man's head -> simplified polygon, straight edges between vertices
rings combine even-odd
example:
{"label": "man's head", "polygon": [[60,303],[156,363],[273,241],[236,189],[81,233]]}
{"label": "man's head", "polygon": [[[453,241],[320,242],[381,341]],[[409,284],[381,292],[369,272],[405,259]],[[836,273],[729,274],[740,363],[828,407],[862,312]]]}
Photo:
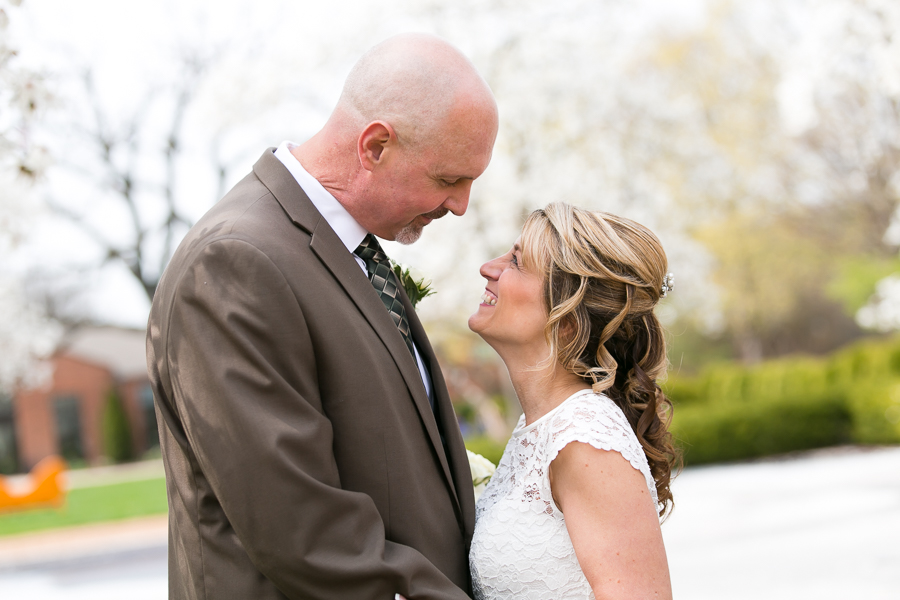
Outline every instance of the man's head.
{"label": "man's head", "polygon": [[489,88],[468,59],[447,42],[430,35],[408,34],[392,38],[376,46],[360,59],[347,78],[340,100],[323,132],[327,132],[324,141],[332,145],[331,153],[340,152],[347,157],[345,180],[325,173],[323,182],[364,228],[383,238],[410,244],[419,238],[423,226],[449,212],[461,216],[467,208],[472,181],[484,171],[489,162],[498,127],[497,107]]}

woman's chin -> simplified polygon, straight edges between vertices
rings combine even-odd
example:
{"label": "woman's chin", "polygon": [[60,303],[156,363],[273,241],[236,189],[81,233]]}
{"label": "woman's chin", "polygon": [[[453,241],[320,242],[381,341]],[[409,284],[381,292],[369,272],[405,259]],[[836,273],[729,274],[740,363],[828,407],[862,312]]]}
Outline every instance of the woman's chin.
{"label": "woman's chin", "polygon": [[470,316],[467,323],[470,330],[477,334],[486,340],[485,333],[489,322],[488,315],[485,314],[483,306],[479,306],[478,310]]}
{"label": "woman's chin", "polygon": [[471,314],[467,322],[467,323],[470,330],[480,335],[480,329],[479,325],[480,325],[478,317],[478,312]]}

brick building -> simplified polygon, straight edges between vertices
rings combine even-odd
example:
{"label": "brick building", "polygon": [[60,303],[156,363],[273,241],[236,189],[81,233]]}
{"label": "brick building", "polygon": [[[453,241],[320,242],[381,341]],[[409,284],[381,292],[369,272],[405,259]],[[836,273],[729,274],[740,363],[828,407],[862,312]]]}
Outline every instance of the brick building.
{"label": "brick building", "polygon": [[[16,456],[11,460],[7,456],[4,462],[16,464],[19,470],[28,470],[47,455],[59,454],[71,463],[99,464],[104,461],[101,423],[104,408],[111,391],[117,391],[122,401],[130,426],[134,455],[139,457],[159,444],[153,400],[146,369],[144,331],[109,327],[81,327],[66,336],[50,360],[52,374],[41,387],[19,390],[8,403],[6,422],[11,423]],[[0,428],[5,420],[0,407]],[[4,445],[0,443],[0,454]]]}

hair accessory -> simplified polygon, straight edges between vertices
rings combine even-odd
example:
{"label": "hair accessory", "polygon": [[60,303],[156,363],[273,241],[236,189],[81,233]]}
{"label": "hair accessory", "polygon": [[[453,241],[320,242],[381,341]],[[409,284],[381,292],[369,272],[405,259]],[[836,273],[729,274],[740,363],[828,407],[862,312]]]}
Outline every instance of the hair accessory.
{"label": "hair accessory", "polygon": [[670,272],[664,278],[661,289],[661,297],[666,297],[668,292],[674,290],[674,274]]}

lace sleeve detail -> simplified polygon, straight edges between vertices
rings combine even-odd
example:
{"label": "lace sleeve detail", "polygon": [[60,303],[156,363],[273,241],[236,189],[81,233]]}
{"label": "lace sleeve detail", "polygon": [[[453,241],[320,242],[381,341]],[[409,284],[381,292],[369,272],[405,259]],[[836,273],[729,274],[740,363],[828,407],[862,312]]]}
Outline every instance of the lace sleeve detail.
{"label": "lace sleeve detail", "polygon": [[[656,488],[642,447],[621,409],[608,397],[588,392],[568,400],[558,413],[554,415],[547,425],[545,464],[549,466],[563,448],[573,442],[580,442],[589,444],[597,449],[618,452],[636,469],[643,474],[655,505],[658,501]],[[550,469],[545,469],[546,498],[551,498],[548,473]],[[553,509],[558,509],[553,502]]]}

